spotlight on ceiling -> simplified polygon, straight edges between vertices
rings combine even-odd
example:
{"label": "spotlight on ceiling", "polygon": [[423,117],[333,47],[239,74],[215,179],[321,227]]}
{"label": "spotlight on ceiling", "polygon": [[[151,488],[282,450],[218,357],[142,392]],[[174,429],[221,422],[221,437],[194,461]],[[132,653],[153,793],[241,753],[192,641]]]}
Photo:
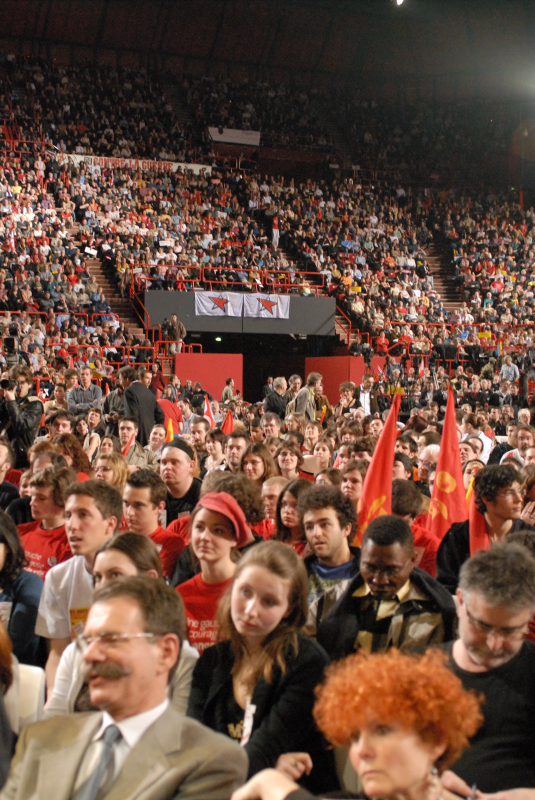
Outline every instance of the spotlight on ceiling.
{"label": "spotlight on ceiling", "polygon": [[403,4],[404,0],[396,0],[396,4],[397,6],[401,6]]}

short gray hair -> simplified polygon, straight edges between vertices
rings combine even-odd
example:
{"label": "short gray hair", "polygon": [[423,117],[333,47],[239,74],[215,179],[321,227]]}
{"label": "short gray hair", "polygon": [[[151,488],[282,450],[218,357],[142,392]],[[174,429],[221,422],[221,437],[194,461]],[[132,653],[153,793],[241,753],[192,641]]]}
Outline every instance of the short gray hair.
{"label": "short gray hair", "polygon": [[286,379],[283,377],[278,377],[274,379],[273,384],[273,388],[275,389],[280,388],[284,388],[286,385]]}
{"label": "short gray hair", "polygon": [[511,609],[535,608],[535,560],[526,547],[519,544],[506,542],[494,545],[490,551],[479,551],[462,565],[460,572],[459,587],[463,593],[469,594],[473,592],[482,595],[491,606],[501,605]]}

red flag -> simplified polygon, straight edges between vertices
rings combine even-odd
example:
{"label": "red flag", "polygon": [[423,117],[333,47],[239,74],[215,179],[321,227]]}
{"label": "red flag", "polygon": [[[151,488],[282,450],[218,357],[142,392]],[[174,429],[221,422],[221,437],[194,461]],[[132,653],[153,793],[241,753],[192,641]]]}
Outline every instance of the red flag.
{"label": "red flag", "polygon": [[394,462],[394,451],[397,434],[397,421],[401,398],[401,394],[395,394],[388,417],[374,452],[373,457],[365,478],[358,506],[358,542],[360,542],[363,533],[370,522],[379,516],[391,513],[392,495],[392,473]]}
{"label": "red flag", "polygon": [[419,368],[419,377],[423,377],[425,373],[425,369],[424,360],[423,356],[422,356]]}
{"label": "red flag", "polygon": [[110,386],[108,382],[106,382],[105,393],[106,397],[110,392]]}
{"label": "red flag", "polygon": [[123,450],[122,454],[124,458],[127,458],[130,449],[135,439],[135,433],[132,433],[131,437],[129,439],[127,444]]}
{"label": "red flag", "polygon": [[221,427],[221,431],[227,436],[235,430],[234,423],[233,412],[229,409],[227,412],[225,419]]}
{"label": "red flag", "polygon": [[468,507],[470,554],[472,556],[480,550],[489,550],[491,543],[490,537],[487,530],[485,518],[477,509],[475,503],[475,495],[473,490],[473,486],[475,475],[472,475],[466,496],[466,500]]}
{"label": "red flag", "polygon": [[204,409],[203,414],[204,418],[208,420],[210,424],[210,428],[215,428],[215,422],[209,402],[207,396],[205,395]]}
{"label": "red flag", "polygon": [[428,522],[427,527],[440,541],[454,523],[467,521],[468,516],[457,432],[455,413],[455,401],[451,385],[448,391],[448,398],[441,442],[440,453],[437,465],[432,497],[428,514]]}
{"label": "red flag", "polygon": [[173,422],[171,418],[169,418],[167,427],[166,434],[165,442],[167,443],[173,441],[175,437],[173,425]]}

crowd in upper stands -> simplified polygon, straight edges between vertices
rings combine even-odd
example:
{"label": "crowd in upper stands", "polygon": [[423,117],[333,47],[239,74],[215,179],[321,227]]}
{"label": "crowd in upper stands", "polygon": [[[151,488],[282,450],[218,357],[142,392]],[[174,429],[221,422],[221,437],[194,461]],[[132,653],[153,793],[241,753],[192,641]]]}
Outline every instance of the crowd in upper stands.
{"label": "crowd in upper stands", "polygon": [[[199,175],[70,165],[50,148],[171,159],[188,156],[186,139],[177,142],[174,111],[149,75],[33,65],[31,72],[16,64],[9,74],[13,91],[0,105],[14,114],[25,148],[0,153],[0,321],[2,338],[0,400],[0,515],[2,612],[8,635],[6,690],[21,663],[46,667],[47,717],[106,707],[106,680],[117,686],[135,669],[105,673],[111,654],[134,638],[142,648],[160,647],[167,630],[113,632],[95,622],[95,605],[108,602],[118,575],[136,598],[136,575],[156,604],[169,583],[179,624],[159,679],[172,707],[233,740],[248,754],[248,778],[269,766],[319,795],[340,786],[333,754],[313,720],[314,693],[328,663],[350,655],[441,646],[466,688],[482,689],[480,673],[494,675],[499,686],[485,697],[486,727],[443,785],[468,796],[472,784],[515,800],[514,788],[535,786],[529,722],[534,714],[532,674],[535,598],[535,471],[533,295],[533,215],[493,194],[481,200],[406,190],[401,185],[352,180],[298,182],[227,170],[222,163]],[[336,399],[325,395],[322,374],[268,376],[261,397],[244,399],[231,376],[215,397],[194,380],[165,377],[149,339],[135,339],[113,312],[87,263],[93,250],[121,292],[235,288],[332,294],[360,332],[349,352],[366,358],[361,383],[342,382]],[[315,125],[307,107],[287,115],[294,94],[264,86],[249,109],[250,87],[196,81],[187,88],[206,122],[271,127],[285,114],[287,145]],[[434,486],[450,485],[436,465],[455,439],[464,485],[474,498],[469,512],[441,538],[436,533]],[[437,238],[449,246],[457,282],[466,299],[450,313],[435,290],[427,253]],[[401,395],[391,474],[373,474],[377,446],[396,393]],[[392,481],[391,511],[364,525],[359,502],[383,481]],[[188,332],[175,314],[162,330],[169,356],[179,351]],[[11,728],[18,733],[16,683],[6,700]],[[454,429],[446,440],[444,414],[453,387]],[[238,777],[208,795],[224,800]],[[247,772],[239,755],[241,781]],[[41,134],[46,146],[31,144]]]}

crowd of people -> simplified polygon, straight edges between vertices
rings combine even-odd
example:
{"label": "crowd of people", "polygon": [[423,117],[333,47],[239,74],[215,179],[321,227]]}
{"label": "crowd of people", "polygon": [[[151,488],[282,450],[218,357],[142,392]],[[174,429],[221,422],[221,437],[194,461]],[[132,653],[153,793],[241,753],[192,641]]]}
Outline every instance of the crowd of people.
{"label": "crowd of people", "polygon": [[[2,378],[0,384],[0,663],[3,778],[9,767],[12,734],[21,734],[2,798],[58,793],[66,797],[125,797],[296,800],[335,791],[348,783],[343,755],[330,747],[349,745],[350,759],[368,798],[532,800],[535,784],[530,729],[535,703],[533,688],[535,585],[535,430],[532,424],[532,215],[492,194],[482,201],[348,179],[301,183],[217,168],[199,175],[70,165],[60,153],[138,154],[153,158],[188,156],[171,108],[148,74],[13,64],[10,97],[1,101],[28,145],[0,155]],[[257,402],[245,402],[230,376],[216,398],[194,380],[165,379],[149,339],[136,341],[116,318],[87,265],[86,246],[123,290],[189,290],[199,285],[333,294],[361,333],[351,351],[368,362],[361,383],[343,382],[336,400],[325,395],[321,373],[269,376]],[[305,95],[302,110],[290,91],[263,86],[251,109],[250,88],[215,82],[191,82],[191,97],[207,122],[268,128],[284,113],[288,142],[314,124]],[[443,439],[444,415],[452,386],[464,485],[478,514],[436,536],[431,501]],[[447,314],[426,263],[426,249],[440,236],[447,242],[465,302]],[[25,664],[45,668],[47,697],[43,723],[20,729],[18,693]],[[392,475],[375,473],[374,455],[396,393],[402,395]],[[391,511],[363,526],[358,507],[372,476],[375,485],[392,484]],[[187,332],[175,314],[163,329],[172,353],[179,352]],[[371,365],[373,354],[386,357],[381,367]]]}
{"label": "crowd of people", "polygon": [[[230,377],[222,389],[220,402],[198,384],[173,380],[162,394],[156,373],[123,365],[117,373],[117,387],[104,395],[89,366],[70,371],[68,388],[58,383],[46,408],[35,394],[35,379],[28,367],[16,363],[5,375],[0,389],[1,531],[5,558],[1,573],[9,680],[26,664],[45,667],[47,690],[44,730],[57,731],[56,716],[105,708],[114,720],[143,713],[168,699],[170,717],[190,718],[219,735],[213,758],[222,752],[226,766],[202,765],[217,780],[213,797],[272,797],[271,791],[326,793],[339,788],[341,773],[326,740],[343,745],[348,735],[335,733],[314,697],[332,660],[342,676],[335,693],[372,658],[370,670],[396,668],[388,653],[442,647],[449,666],[435,665],[454,680],[455,692],[494,685],[480,713],[477,701],[463,742],[442,765],[444,787],[467,797],[474,782],[486,792],[532,787],[532,763],[524,720],[534,705],[529,682],[521,683],[519,700],[503,705],[503,694],[531,662],[535,595],[535,499],[535,435],[529,408],[517,408],[510,399],[488,412],[478,395],[471,404],[458,401],[457,428],[465,486],[471,488],[484,529],[475,547],[471,521],[454,524],[442,540],[435,535],[429,510],[442,439],[444,401],[428,399],[398,426],[392,475],[376,479],[392,481],[392,511],[359,528],[359,504],[389,410],[381,412],[372,376],[364,376],[362,384],[342,383],[339,402],[327,412],[320,373],[267,379],[264,400],[255,406],[244,404]],[[139,654],[155,667],[139,669],[136,654],[118,647],[119,639],[146,636]],[[5,696],[9,725],[17,732],[17,680]],[[376,718],[355,723],[350,739],[372,736]],[[418,660],[401,654],[399,668],[418,676]],[[15,757],[32,770],[24,732]],[[138,627],[128,628],[126,615],[133,602]],[[140,599],[146,585],[153,608],[152,617]],[[6,792],[20,784],[18,767],[8,780]],[[362,758],[350,757],[361,779]],[[143,681],[159,692],[140,692]],[[483,733],[473,736],[484,714]],[[502,746],[503,759],[490,755]],[[470,737],[472,747],[459,758]]]}
{"label": "crowd of people", "polygon": [[183,82],[183,90],[198,126],[203,130],[207,126],[260,132],[262,144],[280,147],[329,146],[332,142],[314,107],[311,96],[318,96],[319,92],[282,84],[274,85],[268,82],[231,81],[227,79],[202,78],[198,79],[186,78]]}

